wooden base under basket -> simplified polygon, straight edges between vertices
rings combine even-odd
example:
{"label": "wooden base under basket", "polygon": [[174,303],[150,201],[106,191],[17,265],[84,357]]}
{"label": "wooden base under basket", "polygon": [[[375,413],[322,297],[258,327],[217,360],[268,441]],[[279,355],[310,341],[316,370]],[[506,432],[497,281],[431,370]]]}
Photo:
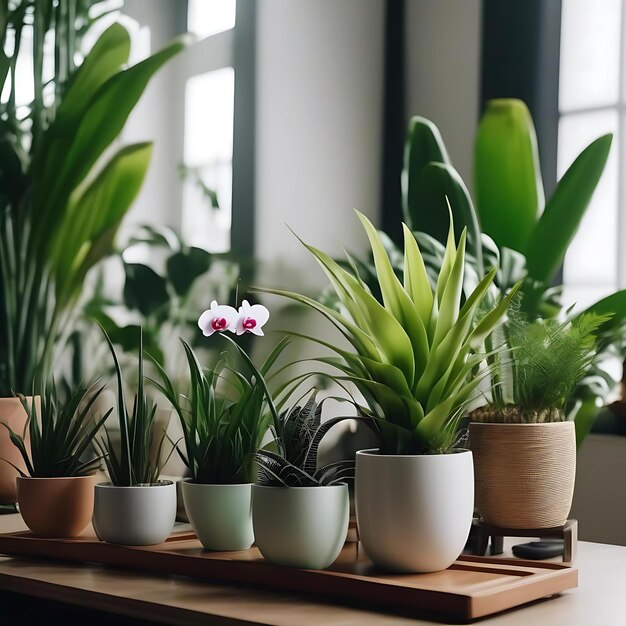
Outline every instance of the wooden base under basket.
{"label": "wooden base under basket", "polygon": [[543,539],[551,538],[564,539],[563,563],[572,564],[576,558],[577,538],[577,520],[567,520],[563,526],[553,528],[531,529],[518,529],[502,528],[488,525],[476,518],[473,523],[473,528],[477,538],[475,553],[480,556],[485,555],[489,544],[491,555],[498,555],[503,553],[503,537],[539,537]]}

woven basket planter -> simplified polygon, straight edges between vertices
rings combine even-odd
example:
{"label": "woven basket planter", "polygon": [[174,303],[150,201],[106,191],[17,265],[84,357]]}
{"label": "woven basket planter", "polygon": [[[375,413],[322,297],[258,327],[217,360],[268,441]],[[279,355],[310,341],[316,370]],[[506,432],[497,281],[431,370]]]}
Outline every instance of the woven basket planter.
{"label": "woven basket planter", "polygon": [[562,422],[527,424],[485,423],[471,422],[470,427],[470,446],[474,455],[476,503],[481,519],[487,524],[503,528],[520,529],[550,528],[564,525],[571,508],[575,480],[576,460],[575,426],[573,422]]}

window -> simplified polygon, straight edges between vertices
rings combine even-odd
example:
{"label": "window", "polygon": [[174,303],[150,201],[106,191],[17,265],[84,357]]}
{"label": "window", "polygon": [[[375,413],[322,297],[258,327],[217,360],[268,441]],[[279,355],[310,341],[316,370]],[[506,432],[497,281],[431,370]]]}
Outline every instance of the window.
{"label": "window", "polygon": [[[232,195],[233,115],[234,93],[234,72],[232,68],[224,68],[188,78],[185,93],[184,167],[185,179],[183,190],[183,228],[190,244],[202,246],[208,245],[213,252],[224,252],[230,250],[230,239]],[[218,207],[214,206],[214,201],[208,190],[216,194]]]}
{"label": "window", "polygon": [[233,31],[236,15],[236,0],[188,0],[187,29],[203,39],[187,51],[180,80],[185,99],[184,106],[183,159],[181,170],[184,178],[182,194],[182,231],[188,242],[215,252],[227,252],[231,246],[233,133],[234,127],[234,42]]}
{"label": "window", "polygon": [[189,0],[188,5],[188,30],[201,38],[203,38],[232,29],[235,25],[236,13],[236,0]]}
{"label": "window", "polygon": [[586,0],[563,0],[562,15],[559,100],[560,115],[557,166],[560,178],[579,153],[594,139],[607,132],[614,133],[613,145],[606,168],[579,230],[566,255],[564,266],[565,302],[575,302],[581,307],[591,303],[626,285],[626,245],[617,246],[619,241],[626,242],[626,188],[620,181],[622,171],[626,165],[624,146],[626,114],[625,41],[624,0],[594,0],[593,6]]}

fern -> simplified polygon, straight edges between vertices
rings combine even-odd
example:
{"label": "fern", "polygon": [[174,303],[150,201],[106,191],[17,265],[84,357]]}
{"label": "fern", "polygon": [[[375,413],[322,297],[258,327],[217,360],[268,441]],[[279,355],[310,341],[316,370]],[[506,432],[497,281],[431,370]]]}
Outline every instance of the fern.
{"label": "fern", "polygon": [[500,360],[492,387],[493,401],[491,406],[477,412],[483,421],[515,421],[528,422],[564,420],[563,409],[571,393],[591,367],[597,351],[596,333],[608,317],[589,314],[578,316],[571,320],[560,321],[552,319],[528,321],[515,307],[509,311],[509,320],[503,330],[502,342],[510,348],[508,356]]}

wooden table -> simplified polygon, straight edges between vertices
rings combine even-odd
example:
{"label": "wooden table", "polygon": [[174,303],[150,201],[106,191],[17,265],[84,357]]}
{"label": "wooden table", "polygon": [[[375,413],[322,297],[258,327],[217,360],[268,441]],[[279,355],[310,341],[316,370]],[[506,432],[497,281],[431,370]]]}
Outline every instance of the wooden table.
{"label": "wooden table", "polygon": [[[16,593],[155,623],[194,625],[241,625],[262,624],[276,626],[403,626],[433,623],[401,615],[391,615],[359,608],[322,603],[307,597],[203,583],[183,578],[153,576],[94,565],[74,565],[0,557],[0,591]],[[624,626],[626,622],[626,547],[580,542],[578,552],[579,588],[557,597],[489,618],[480,622],[494,626],[591,626]],[[24,529],[19,515],[0,516],[0,532],[10,532]],[[97,623],[118,623],[116,618],[111,617]]]}

